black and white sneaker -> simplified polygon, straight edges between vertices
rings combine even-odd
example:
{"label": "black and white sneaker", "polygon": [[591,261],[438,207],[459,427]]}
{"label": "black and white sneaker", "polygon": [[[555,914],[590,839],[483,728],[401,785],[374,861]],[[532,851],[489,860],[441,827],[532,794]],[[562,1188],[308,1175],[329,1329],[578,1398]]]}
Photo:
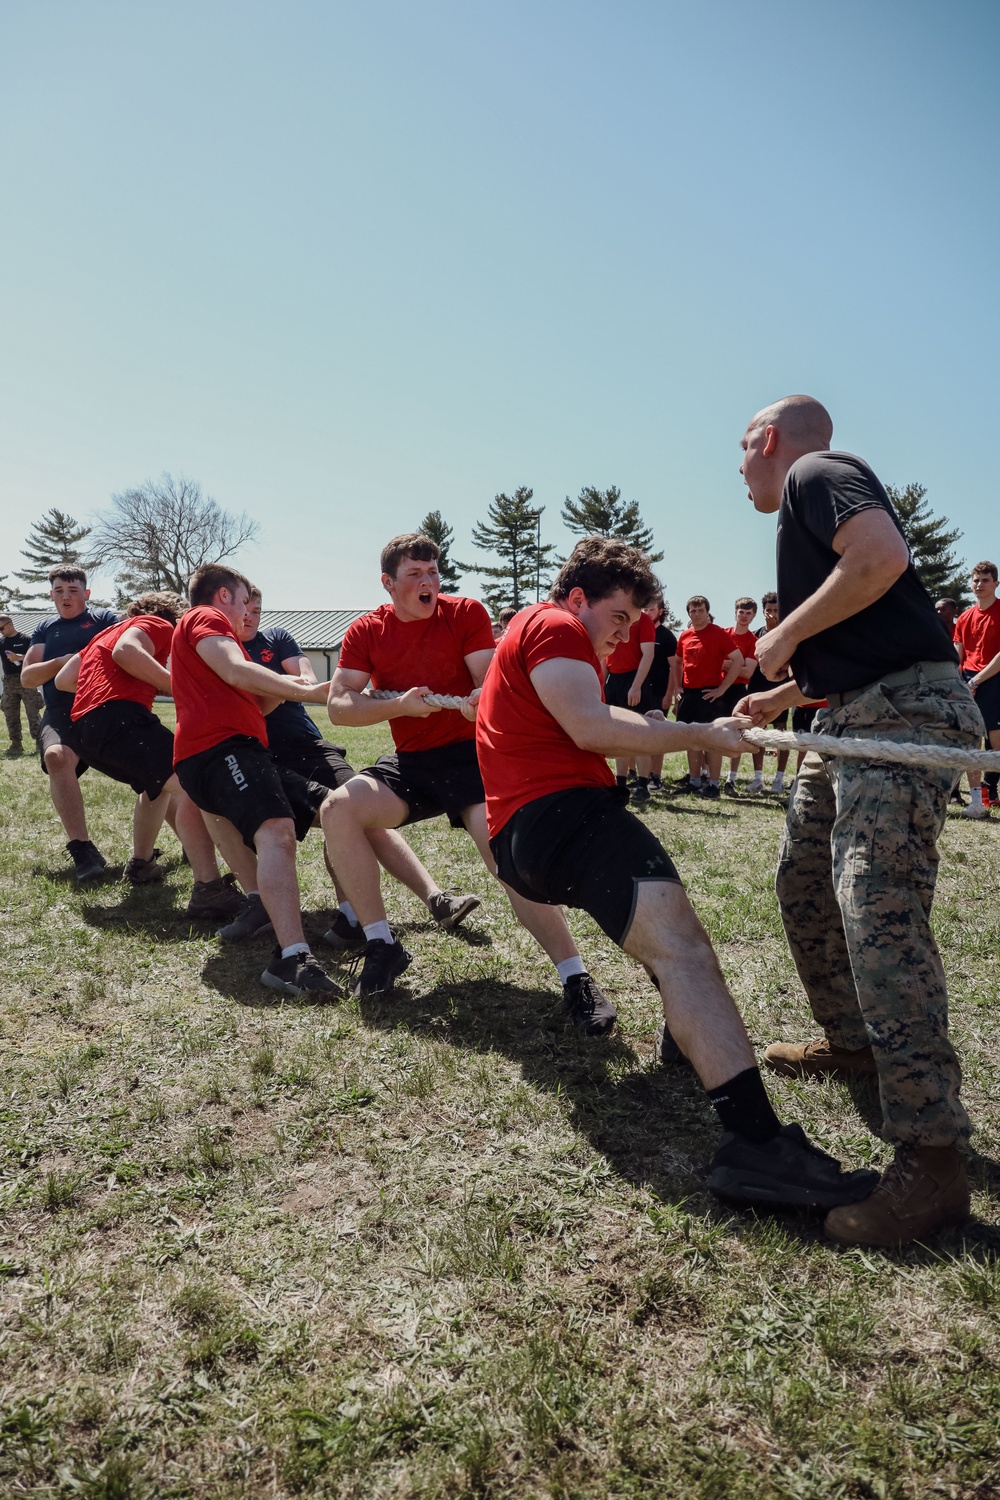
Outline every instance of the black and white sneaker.
{"label": "black and white sneaker", "polygon": [[844,1172],[839,1162],[812,1144],[798,1124],[785,1124],[773,1138],[757,1144],[742,1136],[727,1132],[712,1161],[707,1186],[718,1198],[737,1207],[812,1208],[825,1210],[860,1201],[871,1194],[879,1180],[877,1172],[866,1169]]}
{"label": "black and white sneaker", "polygon": [[161,883],[165,877],[163,869],[158,863],[159,849],[155,849],[150,859],[146,860],[133,855],[127,862],[123,871],[123,879],[134,886]]}
{"label": "black and white sneaker", "polygon": [[335,912],[331,927],[323,935],[323,942],[335,950],[354,952],[363,949],[366,941],[363,928],[359,923],[351,923],[339,907]]}
{"label": "black and white sneaker", "polygon": [[297,952],[283,959],[280,946],[274,949],[270,962],[260,977],[260,982],[266,987],[290,996],[306,993],[329,1000],[341,998],[342,992],[330,979],[310,952]]}
{"label": "black and white sneaker", "polygon": [[106,872],[107,862],[104,857],[92,842],[85,840],[72,840],[67,843],[66,847],[74,863],[76,881],[83,882],[100,877]]}
{"label": "black and white sneaker", "polygon": [[383,939],[374,938],[367,941],[363,951],[364,959],[361,972],[351,992],[356,998],[390,992],[396,980],[412,962],[412,956],[397,940],[387,944]]}
{"label": "black and white sneaker", "polygon": [[258,893],[246,897],[244,905],[233,921],[217,930],[217,936],[224,941],[241,941],[272,928],[271,920]]}
{"label": "black and white sneaker", "polygon": [[435,921],[444,929],[450,931],[458,927],[464,918],[481,905],[480,898],[473,895],[461,895],[449,890],[434,893],[429,899],[428,908]]}
{"label": "black and white sneaker", "polygon": [[588,973],[572,975],[563,986],[563,999],[574,1025],[588,1035],[596,1036],[609,1034],[613,1028],[617,1019],[615,1007]]}

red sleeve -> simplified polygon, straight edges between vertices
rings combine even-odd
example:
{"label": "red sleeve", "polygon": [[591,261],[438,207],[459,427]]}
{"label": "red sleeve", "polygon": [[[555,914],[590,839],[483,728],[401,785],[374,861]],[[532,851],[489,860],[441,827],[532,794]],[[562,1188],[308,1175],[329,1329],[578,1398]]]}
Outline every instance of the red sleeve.
{"label": "red sleeve", "polygon": [[150,640],[155,658],[161,665],[165,664],[170,652],[174,627],[170,622],[157,616],[141,616],[124,621],[126,627],[135,627],[142,631]]}
{"label": "red sleeve", "polygon": [[191,647],[195,648],[200,641],[214,637],[223,636],[236,640],[235,633],[225,615],[220,611],[211,607],[200,607],[190,612],[186,618],[185,631]]}
{"label": "red sleeve", "polygon": [[639,634],[638,638],[640,646],[643,644],[655,642],[656,625],[652,617],[642,610],[639,619]]}
{"label": "red sleeve", "polygon": [[[534,668],[548,660],[565,658],[583,661],[593,666],[597,660],[587,631],[563,611],[547,611],[540,614],[526,626],[521,635],[521,649],[525,668],[529,675]],[[554,618],[558,612],[561,618]]]}
{"label": "red sleeve", "polygon": [[464,598],[460,602],[458,614],[459,635],[462,645],[463,654],[467,655],[483,650],[493,650],[496,644],[493,635],[491,619],[484,605],[476,600]]}
{"label": "red sleeve", "polygon": [[371,621],[369,616],[364,616],[350,625],[343,639],[337,665],[345,670],[366,672],[370,675],[373,669],[371,658]]}
{"label": "red sleeve", "polygon": [[968,649],[965,639],[965,631],[964,627],[968,623],[970,611],[964,611],[955,622],[953,640],[957,643],[961,643],[965,649]]}

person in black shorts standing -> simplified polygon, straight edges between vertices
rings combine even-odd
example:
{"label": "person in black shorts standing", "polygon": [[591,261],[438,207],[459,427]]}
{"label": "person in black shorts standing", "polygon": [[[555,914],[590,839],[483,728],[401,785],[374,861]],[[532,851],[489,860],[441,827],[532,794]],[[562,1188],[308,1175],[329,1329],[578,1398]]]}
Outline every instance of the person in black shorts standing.
{"label": "person in black shorts standing", "polygon": [[[755,632],[758,641],[779,624],[778,600],[776,591],[767,591],[762,597],[764,625]],[[784,775],[790,754],[788,750],[777,751],[777,769],[769,791],[778,796],[784,792]],[[763,792],[763,776],[764,750],[753,751],[754,774],[749,790],[753,792]],[[769,690],[772,685],[763,675],[755,659],[753,673],[745,691],[756,693]],[[768,727],[783,731],[788,730],[788,710],[778,714]]]}
{"label": "person in black shorts standing", "polygon": [[214,919],[234,915],[244,902],[232,875],[220,877],[213,844],[201,813],[182,790],[173,769],[174,736],[151,710],[156,693],[170,694],[170,677],[166,667],[176,622],[186,607],[185,601],[170,592],[153,592],[132,602],[122,623],[103,632],[62,667],[54,680],[58,690],[75,693],[66,742],[90,767],[132,788],[137,794],[133,820],[133,853],[125,867],[124,878],[137,887],[163,880],[155,841],[165,818],[170,818],[195,877],[195,886],[186,915]]}
{"label": "person in black shorts standing", "polygon": [[21,721],[21,708],[23,704],[28,723],[29,733],[34,742],[38,739],[42,700],[37,689],[23,687],[21,680],[22,662],[30,646],[29,637],[17,631],[9,614],[0,614],[0,659],[3,671],[3,710],[10,742],[7,755],[13,757],[23,753]]}
{"label": "person in black shorts standing", "polygon": [[[390,828],[445,815],[453,827],[467,830],[492,875],[495,871],[487,833],[483,785],[476,754],[474,721],[479,689],[494,652],[491,621],[479,601],[441,593],[437,543],[421,533],[394,537],[381,552],[382,584],[391,600],[349,626],[330,688],[328,707],[332,723],[361,725],[389,721],[396,749],[332,794],[321,816],[331,861],[364,928],[367,942],[363,967],[355,993],[363,995],[389,991],[412,957],[391,934],[381,896],[378,865],[366,836],[370,828]],[[607,1034],[616,1022],[616,1010],[588,973],[560,909],[537,905],[507,890],[515,915],[551,958],[562,982],[564,1003],[574,1023],[588,1034]],[[424,701],[430,692],[469,700],[466,711],[434,707]],[[363,692],[370,681],[374,688],[402,693],[393,700],[376,700]]]}
{"label": "person in black shorts standing", "polygon": [[[643,713],[655,706],[649,679],[655,653],[656,625],[651,614],[644,610],[630,630],[628,639],[612,651],[606,662],[605,699],[610,705],[631,708]],[[648,802],[651,765],[645,757],[635,762],[636,783],[632,798],[636,803]],[[615,762],[617,785],[627,786],[629,765],[628,758],[618,757]]]}
{"label": "person in black shorts standing", "polygon": [[[268,748],[278,764],[335,791],[355,774],[345,757],[345,748],[326,741],[301,702],[283,701],[267,715]],[[398,831],[391,829],[370,829],[367,837],[382,867],[421,899],[434,919],[447,930],[454,930],[480,904],[479,897],[442,890]],[[260,629],[262,598],[260,591],[252,585],[244,625],[238,633],[251,659],[273,671],[317,681],[310,661],[289,632],[279,625]],[[363,949],[366,942],[362,928],[343,892],[327,857],[327,867],[338,896],[339,906],[323,941],[339,951]],[[245,934],[234,931],[238,923],[225,930],[228,940]],[[251,909],[246,920],[252,921],[261,914]],[[324,701],[329,684],[316,684],[323,687]]]}
{"label": "person in black shorts standing", "polygon": [[88,767],[64,740],[71,721],[73,694],[58,691],[53,680],[61,668],[103,630],[119,623],[117,614],[107,609],[87,607],[90,594],[84,569],[71,565],[59,565],[50,572],[50,592],[57,614],[44,620],[35,628],[22,668],[22,686],[41,689],[46,707],[39,726],[38,744],[43,771],[47,774],[51,798],[68,837],[67,849],[75,865],[76,880],[85,881],[101,876],[108,862],[90,840],[79,780]]}
{"label": "person in black shorts standing", "polygon": [[706,1088],[726,1134],[713,1160],[708,1186],[721,1197],[741,1205],[830,1207],[862,1197],[876,1180],[873,1172],[842,1174],[840,1164],[812,1148],[798,1125],[781,1126],[767,1095],[745,1030],[705,932],[688,901],[673,862],[646,825],[627,810],[607,763],[608,756],[706,748],[714,755],[737,750],[740,725],[734,720],[687,726],[609,706],[602,701],[602,658],[626,633],[657,588],[647,556],[615,538],[591,537],[579,541],[553,584],[551,600],[522,611],[502,639],[478,700],[477,743],[487,797],[490,843],[501,879],[528,901],[566,904],[586,910],[616,944],[642,964],[660,991],[665,1021],[657,1046],[661,1062],[688,1057]]}
{"label": "person in black shorts standing", "polygon": [[[648,678],[648,707],[658,709],[668,716],[673,703],[675,674],[677,658],[677,637],[666,623],[667,607],[662,593],[657,593],[645,610],[653,620],[655,628],[654,655]],[[650,789],[657,791],[663,791],[662,773],[663,755],[650,758]]]}
{"label": "person in black shorts standing", "polygon": [[[705,724],[713,721],[727,691],[737,678],[743,659],[730,631],[723,629],[711,620],[709,600],[697,594],[689,599],[686,606],[690,622],[690,627],[682,632],[677,647],[681,686],[676,712],[677,722],[689,724]],[[689,775],[687,788],[713,800],[721,797],[719,783],[722,755],[713,750],[704,754],[700,751],[688,751]],[[708,768],[703,784],[702,764]]]}

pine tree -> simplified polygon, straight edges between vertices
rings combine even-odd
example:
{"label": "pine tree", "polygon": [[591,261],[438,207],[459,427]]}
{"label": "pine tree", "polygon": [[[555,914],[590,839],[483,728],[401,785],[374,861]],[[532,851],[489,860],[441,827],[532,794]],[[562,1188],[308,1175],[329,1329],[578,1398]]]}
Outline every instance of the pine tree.
{"label": "pine tree", "polygon": [[925,499],[926,487],[911,482],[902,489],[886,484],[886,491],[895,509],[906,540],[910,548],[917,574],[933,599],[953,598],[962,609],[973,602],[965,562],[957,559],[951,549],[963,534],[958,529],[949,529],[948,517],[935,517]]}
{"label": "pine tree", "polygon": [[489,508],[487,521],[475,524],[472,531],[472,540],[475,546],[498,557],[499,565],[457,563],[463,571],[479,573],[491,581],[483,586],[484,602],[495,615],[505,607],[521,608],[540,598],[549,585],[549,574],[554,546],[540,543],[540,519],[545,507],[531,507],[533,489],[521,485],[511,497],[504,493],[497,494]]}
{"label": "pine tree", "polygon": [[622,502],[620,489],[614,485],[604,492],[589,486],[582,488],[576,501],[567,498],[560,516],[569,531],[582,535],[598,535],[618,538],[646,552],[652,564],[661,561],[664,555],[662,551],[652,552],[654,541],[652,530],[645,526],[636,501]]}
{"label": "pine tree", "polygon": [[7,611],[17,608],[27,602],[31,596],[24,593],[9,581],[6,575],[0,575],[0,610]]}
{"label": "pine tree", "polygon": [[19,554],[27,560],[29,567],[13,575],[25,583],[36,586],[32,591],[36,596],[41,585],[48,590],[50,569],[60,564],[74,564],[86,569],[90,564],[81,545],[90,535],[92,528],[78,525],[76,519],[53,506],[34,526]]}
{"label": "pine tree", "polygon": [[418,529],[436,543],[441,550],[438,565],[441,582],[441,592],[446,593],[455,593],[460,579],[460,571],[450,557],[450,546],[454,535],[453,528],[444,521],[440,511],[434,510],[427,514]]}

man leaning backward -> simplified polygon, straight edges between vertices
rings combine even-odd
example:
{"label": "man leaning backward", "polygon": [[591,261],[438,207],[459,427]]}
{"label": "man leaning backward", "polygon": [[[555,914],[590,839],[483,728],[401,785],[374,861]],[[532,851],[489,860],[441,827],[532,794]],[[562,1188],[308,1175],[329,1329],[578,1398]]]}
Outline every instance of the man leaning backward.
{"label": "man leaning backward", "polygon": [[[886,1137],[895,1145],[895,1158],[868,1199],[831,1210],[825,1232],[841,1244],[901,1245],[969,1216],[969,1188],[959,1146],[971,1128],[959,1098],[961,1071],[948,1037],[948,1004],[944,972],[929,920],[938,860],[937,842],[957,771],[808,756],[799,769],[778,862],[777,893],[787,939],[822,1037],[803,1044],[772,1044],[764,1061],[786,1076],[864,1073],[877,1075]],[[972,749],[984,734],[981,716],[958,671],[955,649],[913,567],[899,523],[881,483],[863,459],[830,449],[833,422],[821,404],[806,396],[791,396],[760,411],[745,430],[741,471],[757,511],[778,514],[777,569],[780,623],[758,641],[757,662],[775,689],[748,695],[736,708],[763,726],[785,708],[828,698],[815,720],[815,732]]]}

